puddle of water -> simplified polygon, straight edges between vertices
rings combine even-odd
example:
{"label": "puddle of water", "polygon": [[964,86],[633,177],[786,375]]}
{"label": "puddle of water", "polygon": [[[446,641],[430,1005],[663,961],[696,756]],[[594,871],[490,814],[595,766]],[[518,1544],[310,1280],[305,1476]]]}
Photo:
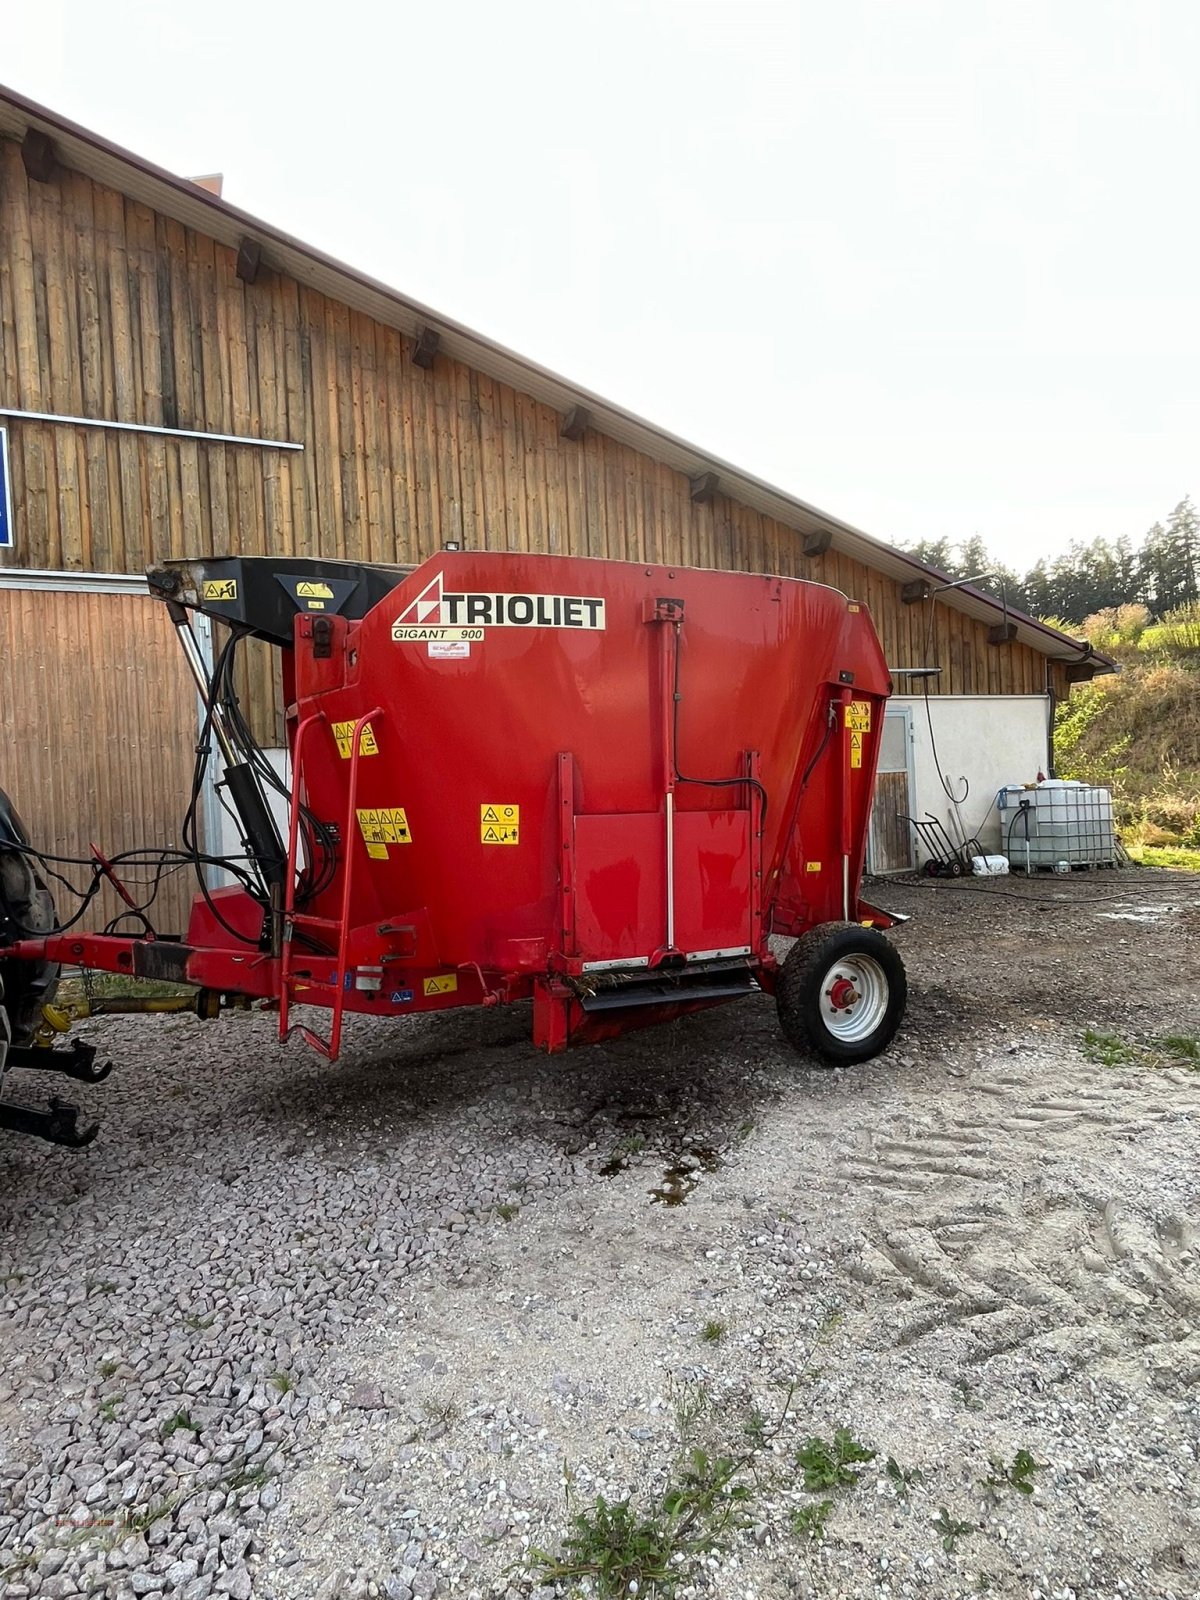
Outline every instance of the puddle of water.
{"label": "puddle of water", "polygon": [[661,1203],[668,1206],[678,1206],[684,1204],[687,1198],[698,1185],[697,1168],[681,1164],[665,1168],[661,1185],[648,1191],[651,1196],[651,1203]]}
{"label": "puddle of water", "polygon": [[1141,904],[1114,911],[1097,912],[1097,917],[1108,920],[1121,920],[1141,924],[1152,924],[1160,921],[1176,908],[1160,904]]}
{"label": "puddle of water", "polygon": [[648,1191],[651,1196],[651,1203],[660,1203],[670,1206],[681,1206],[698,1185],[700,1172],[711,1173],[720,1167],[721,1161],[717,1152],[709,1146],[690,1146],[683,1156],[664,1169],[662,1184]]}

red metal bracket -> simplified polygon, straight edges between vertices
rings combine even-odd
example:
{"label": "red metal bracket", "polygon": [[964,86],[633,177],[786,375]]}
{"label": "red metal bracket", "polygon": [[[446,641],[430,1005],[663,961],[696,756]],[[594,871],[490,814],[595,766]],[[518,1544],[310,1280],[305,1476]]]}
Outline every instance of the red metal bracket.
{"label": "red metal bracket", "polygon": [[[329,1041],[324,1041],[304,1026],[296,1029],[316,1051],[332,1062],[338,1058],[344,1016],[354,870],[358,788],[362,731],[372,719],[383,720],[383,709],[377,706],[356,719],[351,735],[351,750],[346,817],[342,835],[342,856],[343,874],[341,912],[338,924],[336,981]],[[280,1013],[280,1039],[285,1040],[291,1031],[288,1024],[292,937],[296,925],[330,928],[330,919],[307,918],[295,912],[295,873],[299,831],[301,772],[300,756],[303,737],[311,723],[325,720],[321,712],[303,720],[297,731],[293,757],[293,781],[289,826],[288,871]]]}

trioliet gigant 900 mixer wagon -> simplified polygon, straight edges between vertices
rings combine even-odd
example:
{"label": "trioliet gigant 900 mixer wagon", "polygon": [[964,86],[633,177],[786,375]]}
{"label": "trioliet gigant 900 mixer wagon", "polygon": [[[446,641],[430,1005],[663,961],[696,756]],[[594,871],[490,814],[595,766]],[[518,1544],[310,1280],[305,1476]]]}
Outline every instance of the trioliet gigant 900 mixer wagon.
{"label": "trioliet gigant 900 mixer wagon", "polygon": [[[773,991],[787,1039],[827,1063],[858,1063],[887,1047],[902,1014],[906,987],[902,962],[881,931],[894,920],[858,898],[888,672],[865,609],[829,587],[774,577],[550,556],[446,551],[412,570],[284,557],[176,562],[148,574],[177,631],[207,712],[181,848],[95,860],[88,892],[107,878],[142,920],[131,930],[92,934],[53,909],[45,878],[63,864],[31,847],[10,806],[0,812],[0,900],[9,1062],[96,1077],[90,1049],[52,1050],[42,1016],[59,964],[196,986],[188,1005],[206,1017],[255,1000],[278,1009],[280,1038],[296,1033],[336,1060],[346,1011],[387,1017],[532,999],[534,1040],[551,1052],[763,990]],[[253,737],[233,688],[237,647],[251,635],[280,647],[292,777],[284,786]],[[127,861],[194,864],[201,887],[182,937],[157,930],[120,877]],[[238,856],[204,855],[197,846],[196,807],[210,756],[244,841]],[[3,1123],[68,1143],[86,1141],[72,1108],[54,1100],[47,1112],[3,1105]],[[189,622],[194,609],[229,625],[209,674]],[[287,795],[287,837],[271,818],[270,787]],[[800,936],[780,967],[768,947],[771,934]],[[326,1034],[296,1018],[297,1006],[330,1012]],[[220,865],[236,881],[211,888],[204,872]]]}

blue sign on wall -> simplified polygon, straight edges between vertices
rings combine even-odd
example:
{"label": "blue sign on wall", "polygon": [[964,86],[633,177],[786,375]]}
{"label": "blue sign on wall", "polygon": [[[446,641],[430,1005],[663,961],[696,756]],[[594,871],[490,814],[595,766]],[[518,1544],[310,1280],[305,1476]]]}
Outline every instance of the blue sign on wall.
{"label": "blue sign on wall", "polygon": [[0,428],[0,548],[9,547],[13,544],[13,529],[11,491],[11,481],[9,467],[7,431]]}

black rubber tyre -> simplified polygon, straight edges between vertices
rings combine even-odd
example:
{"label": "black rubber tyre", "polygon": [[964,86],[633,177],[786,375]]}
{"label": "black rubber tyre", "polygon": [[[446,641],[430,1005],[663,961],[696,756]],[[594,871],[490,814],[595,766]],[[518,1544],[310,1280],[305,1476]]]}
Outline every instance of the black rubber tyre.
{"label": "black rubber tyre", "polygon": [[56,964],[4,961],[3,946],[23,938],[52,932],[58,923],[53,898],[30,856],[4,846],[8,841],[28,842],[25,831],[8,797],[0,789],[0,992],[13,1046],[29,1045],[40,1016],[41,1007],[53,997],[60,971]]}
{"label": "black rubber tyre", "polygon": [[960,878],[964,875],[965,869],[963,863],[959,860],[955,858],[950,865],[950,876],[954,878]]}
{"label": "black rubber tyre", "polygon": [[[776,1000],[781,1029],[795,1049],[816,1055],[818,1065],[845,1066],[873,1058],[888,1047],[904,1014],[908,985],[901,956],[880,931],[844,921],[817,925],[798,940],[786,957],[776,987]],[[856,997],[850,1004],[834,1006],[830,991],[844,983]]]}
{"label": "black rubber tyre", "polygon": [[935,858],[928,858],[924,864],[923,872],[926,877],[933,878],[938,878],[941,874],[942,868],[940,863]]}

